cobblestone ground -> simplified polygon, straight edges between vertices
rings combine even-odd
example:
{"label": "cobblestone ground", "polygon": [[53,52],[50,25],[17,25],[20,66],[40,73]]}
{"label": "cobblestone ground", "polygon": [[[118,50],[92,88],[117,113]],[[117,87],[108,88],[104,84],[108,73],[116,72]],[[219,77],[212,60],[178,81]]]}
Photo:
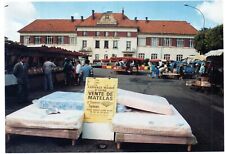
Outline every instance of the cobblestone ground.
{"label": "cobblestone ground", "polygon": [[[159,79],[149,79],[146,74],[143,73],[139,75],[117,75],[113,72],[100,69],[95,69],[94,71],[96,76],[109,77],[118,77],[119,81],[119,88],[130,90],[147,94],[153,94],[165,97],[180,113],[184,117],[191,127],[194,135],[195,135],[198,141],[197,145],[193,146],[192,151],[196,152],[215,151],[224,151],[224,126],[223,97],[216,94],[193,90],[185,86],[185,80]],[[173,145],[151,144],[123,143],[121,149],[122,150],[117,150],[113,141],[89,140],[79,139],[74,147],[71,145],[71,141],[64,139],[47,138],[41,137],[23,136],[13,135],[10,141],[6,145],[6,153],[34,153],[65,152],[185,152],[188,148],[183,145]],[[18,104],[14,98],[7,98],[5,107],[6,115],[21,108],[30,104],[32,99],[39,98],[49,93],[47,93],[40,91],[30,93],[30,101],[23,104]],[[55,90],[68,91],[74,91],[74,92],[83,90],[85,88],[80,86],[66,87],[62,85],[58,85]],[[101,149],[97,146],[100,144],[105,144],[108,146],[104,149]]]}

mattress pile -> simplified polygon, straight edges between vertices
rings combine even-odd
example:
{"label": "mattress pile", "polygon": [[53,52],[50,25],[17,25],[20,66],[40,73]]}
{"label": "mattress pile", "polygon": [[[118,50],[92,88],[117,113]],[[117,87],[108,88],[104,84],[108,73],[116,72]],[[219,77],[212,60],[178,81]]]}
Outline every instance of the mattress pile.
{"label": "mattress pile", "polygon": [[[6,116],[6,126],[10,127],[33,128],[39,128],[60,129],[80,129],[82,126],[84,116],[83,105],[84,107],[83,98],[84,94],[82,93],[66,92],[62,92],[58,91],[43,97],[37,100],[33,100],[33,104],[30,105]],[[56,112],[51,112],[53,111],[58,111]]]}
{"label": "mattress pile", "polygon": [[[133,134],[137,134],[155,136],[160,136],[183,137],[192,137],[192,131],[190,126],[175,108],[171,105],[169,103],[165,98],[159,96],[151,95],[147,95],[130,91],[119,89],[118,92],[118,102],[121,109],[121,104],[125,107],[115,114],[112,121],[113,131],[117,133]],[[131,110],[128,110],[127,107],[131,108]]]}
{"label": "mattress pile", "polygon": [[6,126],[11,127],[31,128],[40,128],[59,129],[79,129],[82,125],[84,115],[83,111],[77,110],[60,110],[60,113],[56,114],[47,114],[46,109],[43,109],[39,108],[36,104],[32,104],[15,112],[11,114],[6,117]]}

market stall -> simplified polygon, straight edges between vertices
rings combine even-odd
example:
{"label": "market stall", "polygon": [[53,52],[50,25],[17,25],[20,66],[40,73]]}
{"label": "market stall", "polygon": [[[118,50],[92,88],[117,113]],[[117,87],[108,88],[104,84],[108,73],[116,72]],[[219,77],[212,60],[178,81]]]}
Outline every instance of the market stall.
{"label": "market stall", "polygon": [[30,90],[36,89],[40,89],[42,86],[43,80],[43,72],[42,67],[44,62],[49,58],[58,66],[53,69],[53,82],[57,83],[63,81],[64,79],[63,70],[63,66],[65,58],[75,59],[86,58],[88,56],[82,53],[69,51],[61,48],[49,47],[45,46],[39,47],[27,47],[16,43],[11,41],[6,41],[5,44],[5,74],[12,74],[13,68],[17,61],[17,59],[21,56],[25,56],[29,58],[28,63],[29,67],[28,72],[30,83]]}

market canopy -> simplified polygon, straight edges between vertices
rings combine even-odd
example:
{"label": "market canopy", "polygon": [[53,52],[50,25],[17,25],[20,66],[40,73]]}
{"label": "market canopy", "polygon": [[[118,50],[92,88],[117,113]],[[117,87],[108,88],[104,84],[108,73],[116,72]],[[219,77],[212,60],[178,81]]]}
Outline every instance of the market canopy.
{"label": "market canopy", "polygon": [[205,55],[201,55],[200,54],[196,55],[191,55],[187,57],[194,60],[199,60],[203,61],[206,60],[206,56]]}
{"label": "market canopy", "polygon": [[206,57],[213,56],[221,56],[223,53],[223,49],[220,49],[216,50],[212,50],[205,54]]}

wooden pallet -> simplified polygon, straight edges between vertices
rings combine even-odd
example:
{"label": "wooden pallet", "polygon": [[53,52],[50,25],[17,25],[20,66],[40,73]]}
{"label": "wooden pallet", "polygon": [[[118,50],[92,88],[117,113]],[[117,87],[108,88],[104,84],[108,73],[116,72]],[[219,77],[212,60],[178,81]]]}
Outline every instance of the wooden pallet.
{"label": "wooden pallet", "polygon": [[121,144],[122,142],[139,143],[150,143],[167,144],[183,144],[188,146],[187,149],[187,151],[191,151],[191,149],[192,145],[197,144],[197,141],[194,135],[191,137],[180,137],[162,136],[157,136],[147,135],[133,134],[117,133],[119,132],[115,133],[115,141],[117,145],[117,149],[119,149],[121,148]]}
{"label": "wooden pallet", "polygon": [[6,141],[8,142],[10,139],[10,135],[14,134],[21,135],[35,136],[46,137],[60,138],[71,139],[72,141],[72,145],[74,146],[76,141],[79,137],[81,133],[82,128],[78,129],[48,129],[44,128],[44,129],[37,128],[33,128],[15,127],[9,127],[7,125],[5,130],[6,132]]}

